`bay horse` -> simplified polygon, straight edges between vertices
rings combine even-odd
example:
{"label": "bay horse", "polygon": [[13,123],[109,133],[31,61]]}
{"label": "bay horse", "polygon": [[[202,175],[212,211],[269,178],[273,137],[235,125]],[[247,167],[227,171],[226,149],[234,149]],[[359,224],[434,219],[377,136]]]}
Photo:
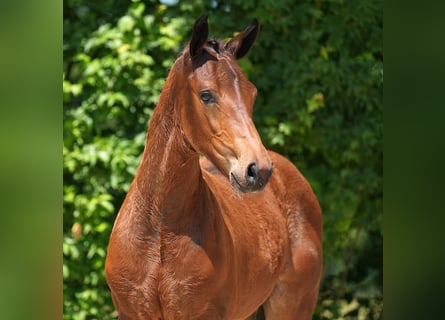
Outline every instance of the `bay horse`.
{"label": "bay horse", "polygon": [[254,319],[256,311],[262,305],[267,319],[310,319],[317,301],[322,269],[322,219],[320,206],[308,182],[291,162],[278,154],[265,149],[252,120],[252,112],[257,90],[241,71],[236,61],[246,55],[257,38],[259,24],[256,19],[245,30],[226,42],[208,38],[207,14],[195,21],[190,42],[176,60],[170,71],[149,125],[145,149],[135,177],[116,219],[110,238],[105,267],[107,281],[120,320],[149,319]]}

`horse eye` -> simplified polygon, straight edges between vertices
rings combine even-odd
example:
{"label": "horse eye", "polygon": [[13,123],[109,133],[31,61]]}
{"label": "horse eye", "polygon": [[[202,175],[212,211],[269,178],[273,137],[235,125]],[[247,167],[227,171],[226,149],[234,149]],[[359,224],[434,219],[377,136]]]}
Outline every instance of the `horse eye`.
{"label": "horse eye", "polygon": [[209,104],[215,102],[215,100],[211,92],[209,91],[203,91],[199,93],[200,98],[205,104]]}

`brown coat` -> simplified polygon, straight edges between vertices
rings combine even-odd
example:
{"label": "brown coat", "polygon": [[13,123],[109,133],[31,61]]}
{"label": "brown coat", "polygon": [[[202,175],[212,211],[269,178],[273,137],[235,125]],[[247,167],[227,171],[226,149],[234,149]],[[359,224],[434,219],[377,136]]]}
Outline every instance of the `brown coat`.
{"label": "brown coat", "polygon": [[295,166],[283,157],[264,148],[251,118],[256,89],[243,75],[236,61],[246,54],[256,37],[259,25],[256,21],[227,44],[207,39],[207,17],[203,16],[196,21],[191,42],[174,64],[150,123],[146,145],[136,176],[116,219],[110,240],[106,262],[106,276],[120,320],[141,319],[247,319],[263,304],[267,319],[310,319],[317,300],[322,267],[322,219],[320,207],[308,183]]}

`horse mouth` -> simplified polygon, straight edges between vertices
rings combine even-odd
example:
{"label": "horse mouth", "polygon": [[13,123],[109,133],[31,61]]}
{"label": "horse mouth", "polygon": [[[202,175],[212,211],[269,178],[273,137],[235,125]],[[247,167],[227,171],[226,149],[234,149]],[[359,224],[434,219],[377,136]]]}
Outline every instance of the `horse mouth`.
{"label": "horse mouth", "polygon": [[252,193],[260,191],[264,188],[267,183],[267,181],[264,182],[261,178],[255,183],[248,182],[244,184],[239,181],[235,175],[231,172],[230,175],[230,181],[233,188],[243,193]]}

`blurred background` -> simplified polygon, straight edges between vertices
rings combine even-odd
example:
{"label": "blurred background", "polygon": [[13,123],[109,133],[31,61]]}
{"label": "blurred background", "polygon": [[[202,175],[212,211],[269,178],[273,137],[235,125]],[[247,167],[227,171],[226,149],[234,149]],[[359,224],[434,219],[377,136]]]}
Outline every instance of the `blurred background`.
{"label": "blurred background", "polygon": [[301,1],[289,0],[187,1],[169,0],[159,1],[65,0],[63,4],[63,134],[64,138],[63,153],[63,238],[64,320],[98,319],[117,319],[104,276],[104,263],[109,236],[114,220],[135,173],[144,145],[147,126],[168,72],[176,57],[189,40],[194,21],[205,12],[209,13],[210,35],[223,39],[229,38],[246,27],[254,17],[260,20],[261,30],[257,41],[248,56],[239,61],[246,75],[258,87],[258,96],[254,109],[254,120],[265,145],[289,158],[309,180],[320,202],[324,219],[324,271],[319,301],[312,319],[382,319],[383,302],[382,291],[382,150],[383,146],[382,99],[383,90],[382,1],[326,0]]}

